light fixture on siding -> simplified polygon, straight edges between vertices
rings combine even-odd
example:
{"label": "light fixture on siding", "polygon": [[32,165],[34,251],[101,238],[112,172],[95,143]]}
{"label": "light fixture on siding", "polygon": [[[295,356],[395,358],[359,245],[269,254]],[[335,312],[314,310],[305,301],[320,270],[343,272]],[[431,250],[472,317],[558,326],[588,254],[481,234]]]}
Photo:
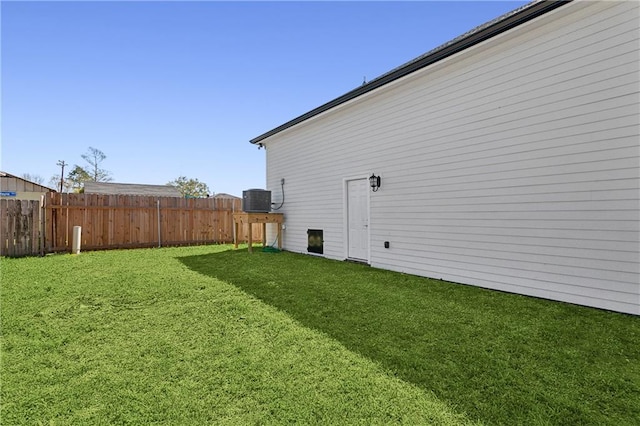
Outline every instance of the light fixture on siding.
{"label": "light fixture on siding", "polygon": [[377,175],[373,174],[369,177],[370,185],[371,187],[373,192],[377,192],[379,188],[381,185],[381,180],[380,176],[375,176]]}

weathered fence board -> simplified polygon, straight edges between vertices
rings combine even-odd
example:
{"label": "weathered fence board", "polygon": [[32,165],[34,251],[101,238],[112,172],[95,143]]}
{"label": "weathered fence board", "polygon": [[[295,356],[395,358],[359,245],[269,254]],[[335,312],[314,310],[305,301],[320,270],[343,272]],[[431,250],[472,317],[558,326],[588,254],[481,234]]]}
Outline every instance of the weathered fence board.
{"label": "weathered fence board", "polygon": [[[166,197],[84,194],[72,194],[50,193],[45,196],[45,251],[50,252],[70,251],[71,245],[73,226],[82,226],[82,237],[81,246],[83,250],[93,250],[123,248],[133,248],[220,243],[231,243],[234,237],[233,213],[241,210],[241,199],[191,199]],[[262,228],[257,226],[253,228],[254,239],[262,238]],[[240,240],[247,240],[248,226],[241,230]]]}
{"label": "weathered fence board", "polygon": [[32,255],[37,255],[41,253],[40,234],[40,202],[36,200],[26,200],[0,199],[0,256],[16,257]]}

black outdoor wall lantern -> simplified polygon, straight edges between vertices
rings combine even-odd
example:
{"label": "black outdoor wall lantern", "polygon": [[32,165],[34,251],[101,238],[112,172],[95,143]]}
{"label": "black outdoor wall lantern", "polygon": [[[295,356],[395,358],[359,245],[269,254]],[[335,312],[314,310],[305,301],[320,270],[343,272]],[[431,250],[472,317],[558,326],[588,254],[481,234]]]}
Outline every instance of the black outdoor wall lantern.
{"label": "black outdoor wall lantern", "polygon": [[377,175],[373,174],[369,177],[370,185],[371,187],[373,192],[376,192],[379,188],[381,185],[381,180],[380,176],[375,176]]}

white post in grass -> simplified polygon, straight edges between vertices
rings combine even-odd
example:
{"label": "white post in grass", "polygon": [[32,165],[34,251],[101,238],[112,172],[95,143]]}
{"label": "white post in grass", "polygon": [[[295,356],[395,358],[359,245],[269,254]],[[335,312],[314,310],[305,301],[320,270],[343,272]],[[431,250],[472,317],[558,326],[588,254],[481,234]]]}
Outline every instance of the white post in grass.
{"label": "white post in grass", "polygon": [[161,245],[161,224],[160,219],[161,221],[160,204],[160,199],[157,199],[157,213],[158,233],[158,246],[160,249]]}
{"label": "white post in grass", "polygon": [[73,228],[72,249],[72,254],[80,254],[81,244],[81,226],[74,226]]}

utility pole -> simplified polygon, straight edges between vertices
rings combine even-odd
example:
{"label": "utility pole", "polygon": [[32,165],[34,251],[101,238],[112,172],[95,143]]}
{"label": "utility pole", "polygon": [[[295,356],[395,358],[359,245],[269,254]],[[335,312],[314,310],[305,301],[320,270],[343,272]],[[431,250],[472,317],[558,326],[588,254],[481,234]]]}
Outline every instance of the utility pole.
{"label": "utility pole", "polygon": [[60,189],[60,193],[64,192],[63,191],[64,177],[64,169],[67,164],[63,160],[59,160],[57,163],[58,166],[61,166],[62,171],[61,172]]}

